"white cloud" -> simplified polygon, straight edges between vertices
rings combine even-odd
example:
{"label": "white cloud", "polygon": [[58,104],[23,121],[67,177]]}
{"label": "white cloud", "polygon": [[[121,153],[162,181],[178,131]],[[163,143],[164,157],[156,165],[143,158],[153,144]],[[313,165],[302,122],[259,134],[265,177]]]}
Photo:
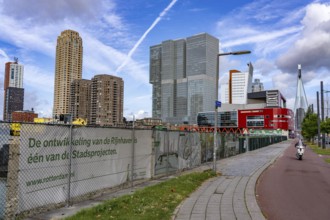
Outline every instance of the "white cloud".
{"label": "white cloud", "polygon": [[152,29],[161,21],[168,12],[175,4],[178,1],[176,0],[172,0],[169,5],[165,8],[153,22],[150,26],[144,33],[140,38],[129,52],[126,58],[122,64],[116,69],[116,72],[118,72],[125,66],[126,66],[131,59],[136,50],[143,41],[147,36]]}
{"label": "white cloud", "polygon": [[267,76],[271,74],[274,70],[276,67],[272,61],[267,60],[263,58],[260,58],[262,59],[258,59],[253,65],[255,70],[256,69],[262,76]]}
{"label": "white cloud", "polygon": [[122,18],[115,14],[111,14],[107,15],[104,15],[104,18],[105,20],[110,26],[120,30],[123,29],[124,29],[125,26],[122,21]]}
{"label": "white cloud", "polygon": [[267,49],[261,49],[263,45],[272,45],[272,48],[275,48],[272,42],[277,41],[276,43],[282,42],[292,35],[298,34],[301,30],[301,26],[296,22],[301,18],[302,14],[301,8],[290,10],[291,2],[282,2],[270,0],[256,0],[237,9],[221,20],[217,24],[217,32],[222,42],[223,42],[222,47],[232,47],[247,44],[252,44],[256,46],[258,51],[264,51]]}
{"label": "white cloud", "polygon": [[39,67],[29,64],[23,64],[24,66],[24,87],[28,86],[26,85],[32,86],[36,88],[41,92],[46,92],[53,91],[54,81],[54,74],[41,69]]}
{"label": "white cloud", "polygon": [[40,53],[52,56],[54,56],[54,48],[56,44],[55,40],[53,40],[57,38],[50,36],[54,36],[54,26],[39,26],[37,25],[33,26],[29,26],[25,24],[27,23],[17,21],[10,17],[0,14],[0,39],[3,41],[15,46],[19,48],[23,48],[28,50],[40,52]]}
{"label": "white cloud", "polygon": [[135,121],[137,119],[142,119],[148,117],[150,117],[150,113],[145,111],[146,110],[140,110],[136,113],[129,113],[127,114],[127,118],[125,118],[129,121],[132,121],[133,119],[133,114],[134,116]]}
{"label": "white cloud", "polygon": [[1,66],[0,73],[0,119],[1,121],[3,117],[3,113],[4,95],[4,77],[5,63],[8,62],[9,62],[9,55],[4,50],[0,49],[0,68]]}
{"label": "white cloud", "polygon": [[227,41],[222,44],[223,47],[229,47],[241,45],[245,44],[249,44],[253,43],[254,44],[261,43],[266,41],[270,41],[276,39],[292,34],[294,34],[300,31],[302,29],[299,27],[291,27],[283,29],[274,31],[266,32],[258,32],[258,33],[255,31],[252,33],[241,32],[241,37],[231,40]]}
{"label": "white cloud", "polygon": [[[306,6],[296,7],[292,10],[290,7],[291,1],[283,2],[267,0],[261,0],[250,3],[233,12],[217,23],[217,33],[222,43],[221,47],[230,50],[241,49],[241,44],[244,49],[251,48],[252,54],[257,60],[253,63],[255,72],[254,78],[259,77],[264,84],[265,89],[279,89],[287,100],[287,104],[289,108],[293,108],[296,90],[297,76],[297,64],[302,64],[303,72],[303,81],[310,105],[315,100],[314,95],[319,89],[320,80],[329,83],[330,77],[327,76],[330,69],[330,28],[330,3],[313,3]],[[285,4],[281,6],[277,4]]]}
{"label": "white cloud", "polygon": [[82,34],[84,41],[84,67],[85,71],[83,74],[83,78],[87,79],[91,79],[92,76],[98,74],[105,74],[116,75],[125,79],[125,83],[130,79],[134,79],[135,83],[137,82],[144,83],[148,83],[148,72],[146,68],[139,63],[131,59],[130,65],[125,67],[120,73],[116,73],[116,69],[120,63],[121,63],[126,59],[126,55],[118,50],[115,49],[110,46],[105,44],[92,36],[88,33],[82,32]]}
{"label": "white cloud", "polygon": [[279,74],[274,74],[272,78],[273,82],[274,88],[278,89],[284,96],[287,100],[287,105],[287,107],[293,109],[294,107],[294,102],[292,102],[288,101],[289,100],[294,100],[296,95],[296,87],[297,77],[291,74],[287,73],[277,73]]}
{"label": "white cloud", "polygon": [[87,0],[58,0],[54,1],[34,0],[25,1],[17,0],[3,0],[2,8],[2,12],[16,19],[25,21],[29,20],[31,22],[41,24],[45,24],[51,22],[57,22],[62,21],[66,19],[71,19],[84,20],[87,22],[94,22],[99,15],[99,11],[103,8],[108,9],[108,10],[114,7],[113,1]]}
{"label": "white cloud", "polygon": [[227,75],[229,74],[229,70],[236,69],[240,71],[245,71],[245,69],[237,69],[237,67],[241,66],[242,63],[239,60],[229,59],[229,56],[220,56],[219,59],[219,66],[220,78],[225,75]]}
{"label": "white cloud", "polygon": [[286,53],[279,57],[276,63],[283,71],[294,72],[297,64],[301,64],[305,70],[315,70],[319,69],[323,67],[330,70],[330,50],[327,48],[330,48],[330,4],[317,4],[308,5],[306,9],[306,14],[302,22],[304,29],[303,33],[301,37],[293,46],[288,49]]}
{"label": "white cloud", "polygon": [[7,54],[4,50],[0,49],[0,56],[1,62],[0,60],[1,64],[2,62],[1,63],[2,59],[8,60],[9,58]]}
{"label": "white cloud", "polygon": [[[26,1],[21,2],[16,0],[11,1],[3,0],[4,4],[0,5],[0,40],[10,45],[12,51],[14,51],[14,56],[18,56],[25,66],[24,86],[25,88],[25,107],[29,109],[34,107],[35,111],[43,112],[43,114],[50,114],[52,110],[54,77],[54,67],[55,61],[49,62],[55,58],[56,43],[56,39],[64,29],[70,29],[78,31],[83,40],[84,53],[83,60],[83,78],[90,79],[97,74],[107,74],[116,75],[115,70],[126,59],[127,55],[124,51],[134,43],[136,36],[129,31],[129,26],[122,17],[115,13],[116,5],[111,1],[67,1],[63,0],[46,2],[41,0],[32,0],[33,3]],[[129,65],[125,66],[118,76],[123,78],[127,87],[133,89],[141,85],[148,85],[148,66],[136,60],[130,59]],[[4,57],[6,61],[10,61],[4,49],[0,49],[0,59]],[[63,12],[66,16],[62,16],[61,12],[55,12],[65,6],[67,6]],[[46,55],[41,58],[41,61],[37,60],[40,54]],[[21,14],[17,13],[19,8],[24,8]],[[48,64],[42,64],[43,60],[47,60]],[[4,102],[0,100],[0,106]],[[94,20],[95,15],[99,18]],[[87,16],[79,16],[85,14]],[[128,107],[134,109],[134,107]]]}
{"label": "white cloud", "polygon": [[324,23],[329,22],[330,18],[330,5],[329,3],[327,4],[311,4],[307,6],[306,10],[306,14],[303,20],[302,19],[302,24],[306,27],[306,31],[309,33],[314,30],[320,29],[319,28],[320,24]]}

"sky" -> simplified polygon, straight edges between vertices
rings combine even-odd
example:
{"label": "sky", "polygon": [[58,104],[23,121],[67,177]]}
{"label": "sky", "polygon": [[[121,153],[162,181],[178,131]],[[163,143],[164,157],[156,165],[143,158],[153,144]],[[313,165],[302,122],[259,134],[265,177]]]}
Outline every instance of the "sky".
{"label": "sky", "polygon": [[[276,0],[143,0],[24,0],[0,0],[0,120],[3,115],[3,91],[5,63],[13,61],[15,56],[24,67],[23,86],[25,90],[24,110],[34,110],[41,117],[52,117],[54,88],[56,40],[62,31],[69,29],[78,31],[83,41],[83,79],[89,79],[98,74],[109,74],[124,78],[124,115],[126,119],[152,117],[152,86],[149,82],[149,54],[150,46],[159,44],[163,41],[184,38],[204,32],[220,39],[220,52],[229,52],[241,50],[250,50],[251,54],[236,56],[220,56],[220,83],[227,81],[229,69],[236,69],[244,72],[248,70],[247,63],[251,62],[254,67],[253,79],[260,79],[266,90],[279,89],[286,99],[288,108],[294,109],[297,81],[298,64],[302,65],[302,77],[308,103],[313,105],[316,112],[316,92],[320,90],[320,81],[323,81],[325,91],[330,90],[330,1],[294,0],[286,1]],[[325,93],[325,107],[327,116],[329,93]]]}

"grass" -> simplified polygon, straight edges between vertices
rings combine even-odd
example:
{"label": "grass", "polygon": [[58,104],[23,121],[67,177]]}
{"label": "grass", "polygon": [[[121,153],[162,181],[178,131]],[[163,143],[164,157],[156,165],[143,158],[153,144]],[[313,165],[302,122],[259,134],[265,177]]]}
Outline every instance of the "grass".
{"label": "grass", "polygon": [[75,215],[64,219],[68,220],[89,219],[101,219],[99,220],[108,219],[132,219],[136,220],[143,219],[170,219],[176,207],[206,180],[216,175],[213,171],[209,170],[201,173],[193,173],[180,176],[158,184],[153,186],[147,187],[141,190],[136,191],[134,194],[124,196],[110,200],[91,208],[82,210]]}
{"label": "grass", "polygon": [[[329,148],[323,149],[314,144],[310,143],[308,143],[308,145],[316,154],[323,155],[330,155],[330,150]],[[328,163],[330,163],[330,158],[325,158],[324,160]]]}

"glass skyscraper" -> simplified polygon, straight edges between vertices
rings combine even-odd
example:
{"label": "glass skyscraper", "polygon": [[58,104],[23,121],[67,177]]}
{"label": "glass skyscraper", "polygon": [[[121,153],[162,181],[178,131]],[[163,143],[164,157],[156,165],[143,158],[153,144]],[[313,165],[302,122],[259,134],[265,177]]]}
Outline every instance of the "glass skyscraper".
{"label": "glass skyscraper", "polygon": [[153,86],[152,109],[152,114],[153,118],[159,118],[166,122],[173,124],[181,124],[185,123],[192,124],[196,124],[198,112],[214,110],[216,83],[216,71],[217,55],[219,51],[219,40],[216,38],[206,33],[195,35],[184,39],[163,41],[161,44],[150,47],[150,82]]}

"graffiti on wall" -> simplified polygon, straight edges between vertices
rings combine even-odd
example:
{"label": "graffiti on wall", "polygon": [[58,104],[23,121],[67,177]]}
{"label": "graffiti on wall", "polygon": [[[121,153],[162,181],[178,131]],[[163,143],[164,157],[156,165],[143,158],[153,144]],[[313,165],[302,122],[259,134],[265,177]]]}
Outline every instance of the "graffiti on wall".
{"label": "graffiti on wall", "polygon": [[159,131],[155,130],[153,135],[155,152],[155,174],[157,175],[175,171],[181,169],[189,168],[200,165],[201,161],[201,149],[199,137],[199,133],[164,131]]}

